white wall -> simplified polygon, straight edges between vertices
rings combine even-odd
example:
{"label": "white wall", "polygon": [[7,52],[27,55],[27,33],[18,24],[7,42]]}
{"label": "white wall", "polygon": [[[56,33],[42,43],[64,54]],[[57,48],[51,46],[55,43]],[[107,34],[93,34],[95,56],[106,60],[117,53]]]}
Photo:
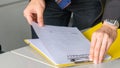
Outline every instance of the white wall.
{"label": "white wall", "polygon": [[31,38],[31,35],[30,28],[27,22],[26,21],[26,20],[23,16],[23,11],[26,6],[28,2],[24,0],[25,1],[17,2],[15,1],[21,1],[19,0],[0,0],[0,44],[2,45],[2,49],[3,51],[7,51],[22,47],[26,45],[23,40],[26,38]]}

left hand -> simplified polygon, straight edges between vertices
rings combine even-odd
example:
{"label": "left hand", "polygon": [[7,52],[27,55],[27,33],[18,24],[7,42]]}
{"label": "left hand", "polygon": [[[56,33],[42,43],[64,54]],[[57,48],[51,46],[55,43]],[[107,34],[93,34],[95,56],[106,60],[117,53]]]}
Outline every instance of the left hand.
{"label": "left hand", "polygon": [[115,26],[107,24],[108,23],[103,23],[102,27],[92,34],[91,44],[90,49],[90,53],[89,58],[92,62],[93,60],[93,63],[97,64],[102,62],[102,61],[104,58],[106,53],[110,46],[114,41],[116,39],[117,33],[117,28]]}

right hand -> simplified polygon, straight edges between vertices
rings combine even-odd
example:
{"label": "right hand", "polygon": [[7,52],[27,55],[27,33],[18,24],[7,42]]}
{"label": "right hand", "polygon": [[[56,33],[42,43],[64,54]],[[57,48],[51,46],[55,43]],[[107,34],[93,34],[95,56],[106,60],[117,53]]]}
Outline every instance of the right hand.
{"label": "right hand", "polygon": [[43,15],[45,7],[45,1],[43,0],[31,0],[27,7],[26,7],[24,11],[24,15],[30,25],[32,22],[37,22],[39,26],[43,26],[44,24]]}

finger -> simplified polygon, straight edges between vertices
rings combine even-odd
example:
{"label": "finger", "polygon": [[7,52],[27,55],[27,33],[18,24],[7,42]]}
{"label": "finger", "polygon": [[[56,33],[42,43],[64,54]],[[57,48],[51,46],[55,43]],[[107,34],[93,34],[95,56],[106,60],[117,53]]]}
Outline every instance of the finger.
{"label": "finger", "polygon": [[94,49],[94,48],[96,44],[96,33],[93,33],[91,40],[90,52],[89,57],[90,61],[93,61]]}
{"label": "finger", "polygon": [[93,62],[96,64],[98,64],[99,59],[100,49],[102,44],[103,36],[97,35],[101,37],[97,37],[97,41],[94,49],[94,55]]}
{"label": "finger", "polygon": [[32,13],[28,11],[24,10],[24,16],[27,20],[30,25],[33,21],[32,14]]}
{"label": "finger", "polygon": [[106,34],[104,34],[104,39],[103,37],[102,45],[100,50],[99,59],[99,63],[101,63],[104,58],[104,57],[106,53],[107,46],[108,40],[108,35]]}
{"label": "finger", "polygon": [[37,11],[37,21],[39,26],[43,26],[44,24],[43,15],[43,11]]}
{"label": "finger", "polygon": [[108,39],[107,51],[109,49],[113,41],[112,39]]}
{"label": "finger", "polygon": [[30,24],[30,26],[33,21],[33,19],[31,15],[27,15],[26,18],[29,24]]}
{"label": "finger", "polygon": [[96,64],[98,64],[99,60],[99,56],[101,47],[104,34],[100,32],[98,32],[97,35],[96,39],[97,38],[96,44],[94,48],[94,53],[93,62]]}

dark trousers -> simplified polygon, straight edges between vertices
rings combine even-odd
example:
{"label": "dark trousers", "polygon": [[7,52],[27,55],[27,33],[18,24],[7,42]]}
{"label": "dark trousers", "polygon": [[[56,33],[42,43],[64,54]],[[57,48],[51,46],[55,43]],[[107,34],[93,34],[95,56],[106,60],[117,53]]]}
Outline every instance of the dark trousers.
{"label": "dark trousers", "polygon": [[[98,19],[97,19],[101,11],[101,5],[99,1],[100,0],[72,0],[71,4],[66,8],[65,9],[61,9],[54,1],[55,0],[46,0],[46,8],[44,12],[44,23],[48,25],[64,26],[68,26],[69,22],[71,18],[71,14],[73,13],[72,20],[72,27],[76,27],[80,30],[91,27],[92,26],[98,23]],[[36,37],[34,32],[32,29],[32,35],[34,39]]]}

